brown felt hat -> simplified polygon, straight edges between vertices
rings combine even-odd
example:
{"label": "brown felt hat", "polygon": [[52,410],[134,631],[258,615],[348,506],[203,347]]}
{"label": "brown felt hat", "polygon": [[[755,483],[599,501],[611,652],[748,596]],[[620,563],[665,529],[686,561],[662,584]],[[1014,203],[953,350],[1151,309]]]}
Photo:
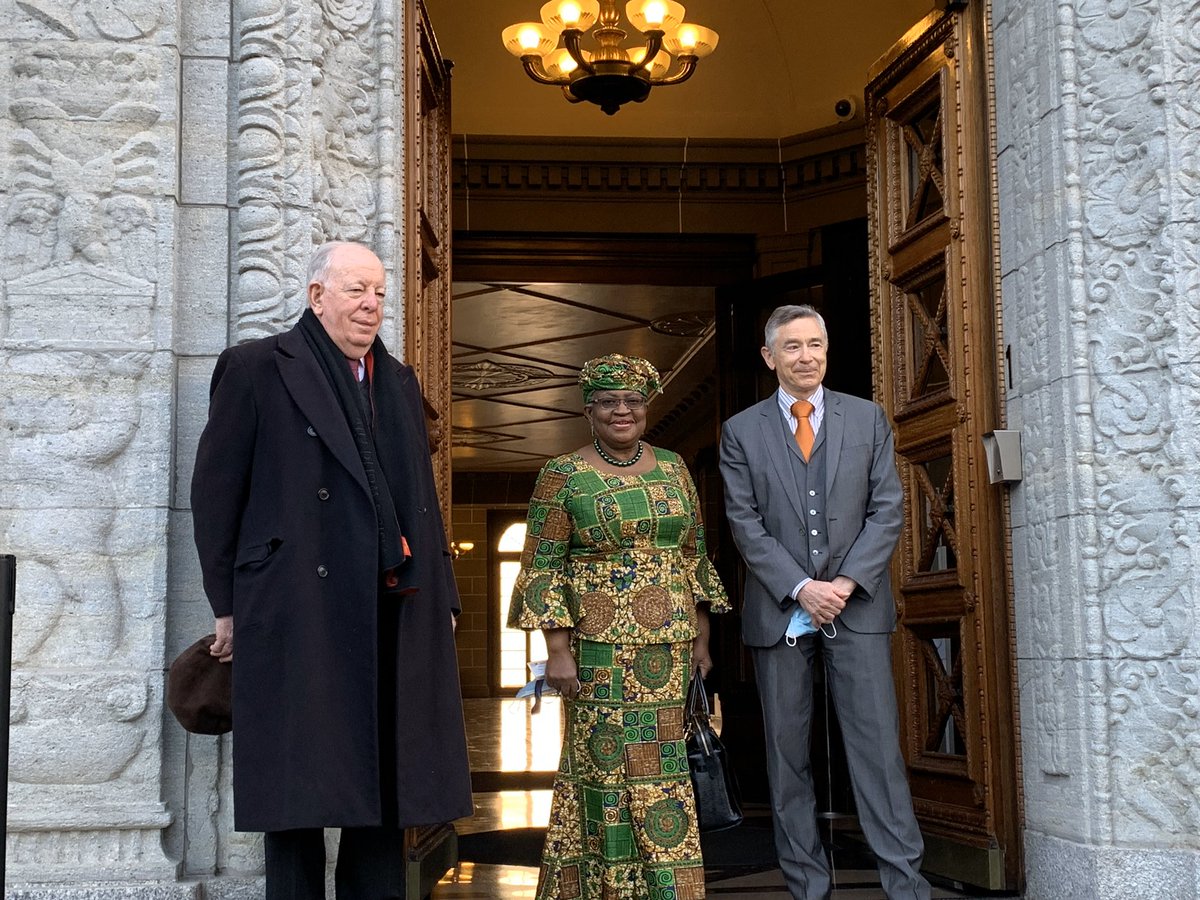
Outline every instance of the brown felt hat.
{"label": "brown felt hat", "polygon": [[215,634],[209,634],[185,649],[170,666],[167,684],[167,705],[183,728],[191,733],[212,735],[223,734],[232,730],[232,663],[223,663],[208,652],[215,639]]}

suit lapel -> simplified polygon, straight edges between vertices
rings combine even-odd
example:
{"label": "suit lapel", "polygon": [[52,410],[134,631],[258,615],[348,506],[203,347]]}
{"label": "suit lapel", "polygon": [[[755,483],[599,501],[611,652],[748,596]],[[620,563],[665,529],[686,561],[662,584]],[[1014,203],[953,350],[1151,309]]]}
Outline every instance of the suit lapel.
{"label": "suit lapel", "polygon": [[370,490],[364,469],[344,414],[333,391],[307,343],[296,328],[280,336],[275,357],[277,368],[284,385],[303,415],[307,417],[318,438],[324,442],[334,456],[369,494]]}
{"label": "suit lapel", "polygon": [[841,395],[825,389],[825,412],[822,430],[825,434],[825,458],[826,476],[825,493],[827,499],[831,494],[841,455],[845,426]]}
{"label": "suit lapel", "polygon": [[759,404],[762,440],[769,458],[777,473],[777,483],[781,484],[788,498],[800,519],[804,520],[803,506],[796,483],[796,479],[789,456],[786,428],[782,424],[782,413],[779,407],[778,395],[774,393]]}

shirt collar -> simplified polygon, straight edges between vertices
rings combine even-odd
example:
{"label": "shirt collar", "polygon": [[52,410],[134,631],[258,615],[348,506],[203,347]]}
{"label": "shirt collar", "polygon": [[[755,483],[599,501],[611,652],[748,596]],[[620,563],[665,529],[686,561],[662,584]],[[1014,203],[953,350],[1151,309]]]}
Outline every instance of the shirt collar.
{"label": "shirt collar", "polygon": [[[800,398],[793,397],[780,385],[777,393],[779,406],[790,414],[792,405]],[[823,385],[818,385],[815,391],[806,399],[813,404],[814,410],[814,414],[818,409],[823,411],[824,405],[824,390]]]}

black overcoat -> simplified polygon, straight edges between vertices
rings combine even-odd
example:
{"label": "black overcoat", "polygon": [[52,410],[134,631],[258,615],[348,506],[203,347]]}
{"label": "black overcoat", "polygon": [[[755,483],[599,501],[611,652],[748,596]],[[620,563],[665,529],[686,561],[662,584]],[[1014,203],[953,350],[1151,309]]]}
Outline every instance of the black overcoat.
{"label": "black overcoat", "polygon": [[[301,332],[295,329],[228,349],[219,357],[211,383],[209,418],[199,443],[191,491],[195,536],[206,592],[216,616],[234,615],[234,767],[235,828],[250,831],[382,825],[381,785],[394,784],[400,827],[445,822],[473,812],[452,621],[459,606],[431,468],[420,390],[413,371],[375,344],[375,367],[394,366],[402,384],[402,406],[409,426],[392,440],[408,454],[404,507],[396,509],[414,557],[416,594],[380,596],[376,517],[365,473],[342,408]],[[395,737],[395,778],[380,770],[379,678],[394,678],[400,718]]]}

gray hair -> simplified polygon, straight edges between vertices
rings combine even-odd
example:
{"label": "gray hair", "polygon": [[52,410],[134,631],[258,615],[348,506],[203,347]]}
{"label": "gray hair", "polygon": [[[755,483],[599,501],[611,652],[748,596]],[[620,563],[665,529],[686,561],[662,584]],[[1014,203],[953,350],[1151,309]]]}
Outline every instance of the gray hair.
{"label": "gray hair", "polygon": [[316,283],[325,284],[330,272],[332,257],[337,250],[350,246],[354,246],[353,242],[341,241],[329,241],[317,247],[309,261],[306,285]]}
{"label": "gray hair", "polygon": [[765,343],[766,347],[772,349],[779,329],[792,321],[802,318],[810,318],[815,319],[820,328],[824,342],[828,345],[828,333],[824,319],[818,311],[810,305],[785,305],[776,308],[767,320],[764,331]]}

